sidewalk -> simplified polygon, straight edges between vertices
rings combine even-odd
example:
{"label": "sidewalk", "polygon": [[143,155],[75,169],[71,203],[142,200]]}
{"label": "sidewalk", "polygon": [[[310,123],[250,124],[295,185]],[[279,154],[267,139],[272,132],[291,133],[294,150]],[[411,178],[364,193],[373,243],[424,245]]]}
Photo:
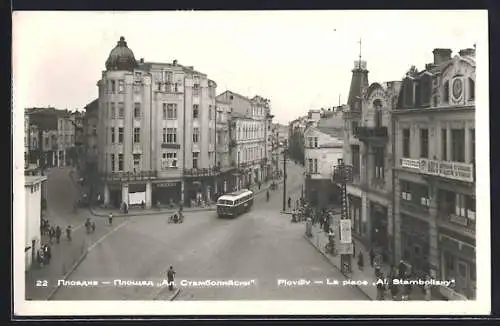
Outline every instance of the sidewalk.
{"label": "sidewalk", "polygon": [[[370,265],[369,250],[359,241],[353,238],[355,245],[355,250],[356,258],[352,257],[352,273],[348,274],[343,273],[341,269],[340,255],[334,256],[326,253],[324,249],[328,241],[328,236],[320,229],[318,225],[312,225],[312,237],[304,236],[311,244],[327,258],[332,265],[340,271],[345,277],[354,281],[368,281],[368,286],[357,286],[370,300],[377,300],[377,290],[375,285],[372,283],[376,281],[374,268]],[[425,296],[422,290],[418,287],[414,286],[411,294],[409,300],[425,300]],[[363,270],[359,270],[357,263],[357,256],[362,250],[364,258],[364,266]],[[381,268],[384,275],[388,275],[390,270],[390,266],[383,264]],[[385,295],[385,300],[392,300],[388,291]]]}
{"label": "sidewalk", "polygon": [[[68,242],[64,233],[61,237],[60,243],[56,244],[54,239],[51,248],[51,253],[52,257],[49,265],[46,265],[41,268],[34,263],[31,269],[25,272],[25,300],[49,300],[57,287],[57,281],[67,279],[70,275],[83,260],[85,258],[90,241],[85,236],[85,232],[74,232],[72,242]],[[43,235],[42,240],[44,244],[48,242],[48,237]]]}

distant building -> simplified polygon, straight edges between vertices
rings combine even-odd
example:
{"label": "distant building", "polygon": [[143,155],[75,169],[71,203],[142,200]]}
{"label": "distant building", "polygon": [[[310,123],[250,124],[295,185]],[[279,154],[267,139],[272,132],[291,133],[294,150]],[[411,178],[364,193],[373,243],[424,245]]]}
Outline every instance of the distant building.
{"label": "distant building", "polygon": [[413,67],[404,79],[397,107],[393,112],[395,129],[395,172],[394,197],[395,209],[394,220],[396,257],[405,260],[417,271],[440,279],[455,280],[453,288],[439,287],[440,292],[448,298],[465,297],[473,300],[476,295],[476,246],[475,149],[475,88],[476,72],[475,49],[461,50],[458,55],[451,57],[451,49],[435,49],[433,62],[420,71]]}
{"label": "distant building", "polygon": [[38,139],[38,148],[31,150],[30,160],[33,164],[37,162],[42,166],[65,166],[72,162],[69,161],[70,153],[74,148],[75,144],[75,127],[73,123],[73,117],[71,112],[67,110],[58,110],[50,108],[30,108],[26,110],[25,114],[29,115],[29,120],[30,126],[37,126],[30,129],[33,131],[37,130],[38,134],[37,136],[32,135],[32,139]]}
{"label": "distant building", "polygon": [[47,178],[46,176],[25,176],[25,212],[26,216],[25,235],[25,269],[27,270],[31,267],[32,263],[36,261],[36,252],[40,249],[41,241],[41,234],[40,229],[42,213],[42,192],[43,184]]}
{"label": "distant building", "polygon": [[332,180],[333,166],[337,164],[338,159],[343,157],[343,126],[342,111],[337,114],[326,118],[320,118],[316,121],[312,122],[305,130],[304,134],[305,164],[305,198],[310,202],[313,207],[324,208],[334,205],[338,205],[340,199],[338,188],[332,184]]}
{"label": "distant building", "polygon": [[233,189],[235,185],[231,182],[234,178],[232,174],[237,168],[237,167],[232,160],[231,155],[230,143],[231,139],[230,130],[230,125],[231,115],[229,102],[225,102],[222,98],[221,100],[216,100],[216,163],[220,170],[220,177],[218,183],[218,189],[219,193],[226,193]]}

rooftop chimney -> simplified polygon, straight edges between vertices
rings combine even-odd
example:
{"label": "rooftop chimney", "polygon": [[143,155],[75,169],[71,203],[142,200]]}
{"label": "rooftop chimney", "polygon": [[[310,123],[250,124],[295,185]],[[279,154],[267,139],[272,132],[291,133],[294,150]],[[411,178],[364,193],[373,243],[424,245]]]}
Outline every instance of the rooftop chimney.
{"label": "rooftop chimney", "polygon": [[437,48],[433,50],[434,58],[434,63],[435,65],[439,65],[442,63],[447,61],[451,59],[451,55],[452,51],[451,49]]}
{"label": "rooftop chimney", "polygon": [[176,66],[177,64],[177,60],[173,60],[173,65]]}
{"label": "rooftop chimney", "polygon": [[463,49],[459,51],[459,55],[462,56],[470,56],[474,57],[475,55],[475,49],[473,48],[466,48],[468,49]]}
{"label": "rooftop chimney", "polygon": [[144,58],[140,58],[140,63],[143,64],[144,62]]}

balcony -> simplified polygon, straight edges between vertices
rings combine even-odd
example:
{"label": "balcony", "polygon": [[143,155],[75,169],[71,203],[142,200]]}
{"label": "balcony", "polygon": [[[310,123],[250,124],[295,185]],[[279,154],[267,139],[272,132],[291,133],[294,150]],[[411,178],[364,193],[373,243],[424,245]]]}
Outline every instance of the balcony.
{"label": "balcony", "polygon": [[140,171],[138,172],[116,172],[106,173],[102,175],[104,179],[111,181],[123,181],[121,182],[127,181],[125,182],[132,181],[142,181],[151,180],[157,177],[157,171]]}
{"label": "balcony", "polygon": [[356,127],[354,130],[354,137],[359,139],[359,140],[364,142],[375,141],[387,141],[388,135],[388,131],[387,127]]}
{"label": "balcony", "polygon": [[420,204],[410,200],[406,200],[402,199],[400,201],[401,209],[406,212],[412,214],[418,214],[422,215],[427,218],[428,216],[429,218],[429,207]]}
{"label": "balcony", "polygon": [[472,183],[474,180],[474,164],[468,163],[433,160],[423,158],[421,159],[400,158],[400,167],[404,169],[413,171],[421,174],[441,177],[443,178]]}
{"label": "balcony", "polygon": [[183,173],[185,177],[193,178],[200,177],[207,177],[216,176],[220,174],[220,168],[218,167],[212,167],[214,168],[194,169],[185,169],[184,168]]}
{"label": "balcony", "polygon": [[438,214],[438,226],[468,237],[475,237],[476,233],[476,224],[475,220],[465,217],[447,213],[447,212],[440,211]]}

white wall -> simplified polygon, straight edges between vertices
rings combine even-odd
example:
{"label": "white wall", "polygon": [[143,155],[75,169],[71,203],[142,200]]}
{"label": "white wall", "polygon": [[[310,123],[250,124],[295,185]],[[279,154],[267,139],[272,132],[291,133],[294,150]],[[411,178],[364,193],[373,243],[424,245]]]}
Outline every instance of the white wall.
{"label": "white wall", "polygon": [[[309,159],[318,159],[318,167],[317,174],[312,174],[311,178],[315,179],[319,178],[323,179],[327,178],[327,179],[331,178],[331,174],[333,170],[334,165],[338,164],[338,159],[343,157],[343,153],[342,140],[324,133],[320,132],[313,127],[309,128],[304,135],[305,147],[305,165],[306,171],[309,171]],[[318,148],[310,148],[308,137],[318,137]],[[313,140],[313,146],[315,145]]]}
{"label": "white wall", "polygon": [[[39,249],[40,243],[40,225],[41,203],[41,183],[36,183],[35,185],[25,186],[25,198],[26,220],[26,236],[25,245],[26,247],[31,246],[32,240],[36,240],[36,246],[35,250]],[[26,254],[25,260],[26,264],[25,269],[29,268],[31,261],[31,249]]]}

